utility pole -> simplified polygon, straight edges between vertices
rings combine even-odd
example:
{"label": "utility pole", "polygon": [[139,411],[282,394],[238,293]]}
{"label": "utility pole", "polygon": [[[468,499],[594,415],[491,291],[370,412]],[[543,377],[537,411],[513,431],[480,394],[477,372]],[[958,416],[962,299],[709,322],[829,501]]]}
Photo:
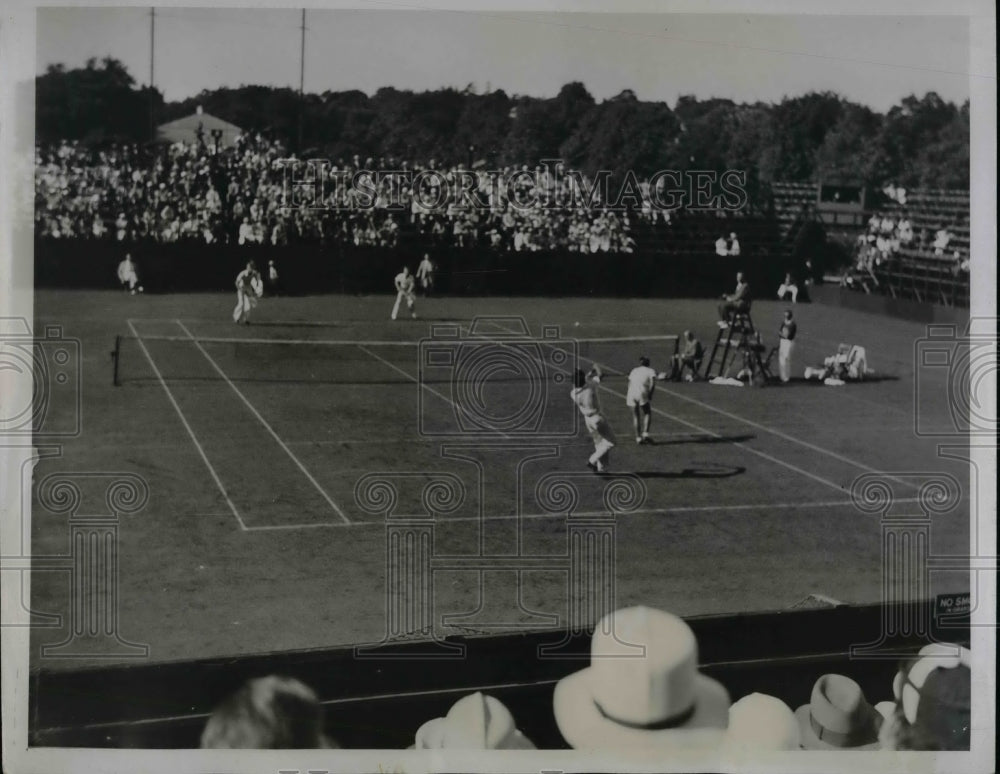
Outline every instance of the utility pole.
{"label": "utility pole", "polygon": [[149,94],[149,112],[150,134],[150,141],[156,141],[155,131],[156,127],[155,122],[155,109],[154,105],[155,93],[154,68],[155,36],[155,7],[150,8],[150,61]]}
{"label": "utility pole", "polygon": [[300,77],[299,100],[298,133],[298,138],[297,149],[301,155],[303,145],[304,98],[304,70],[305,66],[304,59],[305,48],[306,16],[306,10],[304,7],[301,12],[301,35],[300,58]]}

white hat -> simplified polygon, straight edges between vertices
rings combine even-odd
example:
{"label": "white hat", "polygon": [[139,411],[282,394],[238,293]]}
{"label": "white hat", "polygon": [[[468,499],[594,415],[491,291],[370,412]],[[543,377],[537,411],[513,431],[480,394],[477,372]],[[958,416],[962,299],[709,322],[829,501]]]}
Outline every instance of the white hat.
{"label": "white hat", "polygon": [[697,643],[689,626],[680,618],[659,610],[640,606],[619,610],[604,617],[597,626],[592,637],[590,666],[561,680],[556,686],[554,694],[554,714],[562,736],[576,749],[640,747],[714,747],[721,743],[728,721],[729,695],[721,684],[699,673],[697,669]]}
{"label": "white hat", "polygon": [[463,749],[486,750],[509,749],[535,749],[534,745],[516,728],[512,715],[504,704],[494,697],[477,692],[464,697],[453,705],[445,717],[435,718],[423,724],[416,733],[415,749]]}
{"label": "white hat", "polygon": [[724,744],[730,750],[767,751],[797,750],[799,746],[799,728],[794,713],[784,702],[772,696],[759,693],[753,693],[737,701],[729,710],[729,723]]}

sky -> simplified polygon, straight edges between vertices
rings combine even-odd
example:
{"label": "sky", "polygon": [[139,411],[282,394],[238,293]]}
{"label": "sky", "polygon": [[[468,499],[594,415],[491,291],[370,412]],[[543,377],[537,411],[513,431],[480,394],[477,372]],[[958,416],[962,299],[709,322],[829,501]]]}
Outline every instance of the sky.
{"label": "sky", "polygon": [[[599,101],[631,88],[640,99],[675,103],[679,95],[772,102],[811,91],[830,90],[883,112],[907,95],[935,91],[948,101],[961,102],[969,97],[969,20],[942,16],[868,16],[576,13],[311,9],[306,14],[305,91],[360,89],[370,95],[383,85],[417,91],[473,84],[476,91],[501,88],[511,94],[551,97],[567,82],[580,80]],[[301,10],[168,8],[156,10],[154,80],[168,101],[185,99],[205,89],[250,84],[299,87]],[[39,73],[54,62],[78,68],[90,57],[112,56],[122,61],[139,83],[149,83],[150,13],[148,8],[44,8],[38,9],[36,63]]]}

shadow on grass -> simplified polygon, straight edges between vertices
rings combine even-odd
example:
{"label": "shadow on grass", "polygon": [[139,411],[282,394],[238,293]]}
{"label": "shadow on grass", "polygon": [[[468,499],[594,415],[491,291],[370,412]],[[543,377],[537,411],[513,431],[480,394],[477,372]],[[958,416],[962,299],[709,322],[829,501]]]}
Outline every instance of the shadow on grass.
{"label": "shadow on grass", "polygon": [[707,434],[699,434],[687,436],[670,438],[665,440],[654,440],[651,445],[664,446],[669,445],[692,444],[740,443],[748,441],[756,438],[756,434],[740,434],[719,436]]}
{"label": "shadow on grass", "polygon": [[[802,377],[792,377],[789,382],[782,384],[778,379],[768,383],[768,386],[788,387],[803,386],[825,386],[823,380],[814,378],[810,379],[806,379]],[[882,382],[892,382],[899,381],[900,377],[893,375],[878,375],[866,377],[864,380],[856,381],[847,381],[846,384],[851,386]]]}
{"label": "shadow on grass", "polygon": [[[282,321],[254,320],[246,327],[251,328],[309,328],[313,329],[334,328],[349,328],[353,325],[362,324],[372,324],[372,320],[359,318],[351,320],[344,320],[333,322],[296,320]],[[389,320],[387,315],[385,322],[389,324],[410,324],[428,322],[469,323],[467,318],[420,316],[418,312],[418,318],[414,319],[410,318],[408,314],[395,321]]]}
{"label": "shadow on grass", "polygon": [[745,474],[746,468],[742,466],[706,466],[702,467],[691,467],[685,468],[678,472],[668,471],[636,471],[632,474],[642,479],[693,479],[716,478],[725,478]]}

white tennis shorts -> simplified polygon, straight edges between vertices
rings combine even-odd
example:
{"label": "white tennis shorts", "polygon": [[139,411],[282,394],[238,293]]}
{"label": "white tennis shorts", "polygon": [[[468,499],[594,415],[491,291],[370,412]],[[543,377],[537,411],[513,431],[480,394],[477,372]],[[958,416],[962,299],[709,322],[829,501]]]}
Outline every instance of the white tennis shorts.
{"label": "white tennis shorts", "polygon": [[628,407],[641,406],[647,405],[650,401],[651,397],[648,391],[640,389],[635,389],[631,387],[628,390],[626,398],[626,404]]}
{"label": "white tennis shorts", "polygon": [[595,446],[603,442],[614,446],[615,438],[606,420],[599,414],[593,414],[584,418],[585,426],[590,434]]}

